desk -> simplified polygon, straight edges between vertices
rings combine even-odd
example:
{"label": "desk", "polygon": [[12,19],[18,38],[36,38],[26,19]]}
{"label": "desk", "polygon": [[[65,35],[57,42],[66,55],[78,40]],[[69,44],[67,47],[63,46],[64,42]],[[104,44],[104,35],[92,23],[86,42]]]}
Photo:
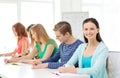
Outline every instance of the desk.
{"label": "desk", "polygon": [[1,77],[4,78],[89,78],[89,76],[88,75],[84,75],[72,74],[66,75],[69,73],[67,73],[63,75],[58,76],[58,75],[53,74],[53,72],[57,72],[59,70],[55,69],[46,69],[48,68],[44,69],[32,69],[30,64],[16,63],[19,65],[5,64],[4,65],[3,58],[4,57],[0,57],[0,75],[3,75],[7,77]]}

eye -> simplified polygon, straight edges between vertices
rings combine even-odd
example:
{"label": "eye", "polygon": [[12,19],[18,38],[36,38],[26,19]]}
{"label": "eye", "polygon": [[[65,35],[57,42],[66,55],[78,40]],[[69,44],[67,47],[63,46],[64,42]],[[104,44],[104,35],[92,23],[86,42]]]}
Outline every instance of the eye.
{"label": "eye", "polygon": [[56,36],[58,38],[61,36]]}
{"label": "eye", "polygon": [[85,31],[89,30],[87,29],[89,28],[84,28]]}
{"label": "eye", "polygon": [[94,30],[94,28],[90,28],[90,30]]}

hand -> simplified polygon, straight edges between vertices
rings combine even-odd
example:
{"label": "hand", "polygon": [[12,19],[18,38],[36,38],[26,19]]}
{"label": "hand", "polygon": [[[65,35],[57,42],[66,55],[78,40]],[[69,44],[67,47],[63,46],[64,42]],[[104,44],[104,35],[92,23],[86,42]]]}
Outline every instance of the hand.
{"label": "hand", "polygon": [[60,67],[59,66],[58,71],[61,73],[65,73],[67,69],[65,68],[67,67],[62,67],[64,66]]}
{"label": "hand", "polygon": [[2,54],[0,54],[0,57],[4,55]]}
{"label": "hand", "polygon": [[4,63],[6,64],[11,62],[10,61],[9,59],[4,59]]}
{"label": "hand", "polygon": [[40,59],[36,59],[38,60],[35,60],[31,63],[34,65],[41,64],[41,63]]}
{"label": "hand", "polygon": [[12,54],[10,55],[14,58],[18,57],[16,56],[18,55]]}
{"label": "hand", "polygon": [[77,71],[75,67],[74,66],[70,66],[68,67],[59,67],[58,70],[59,72],[64,73],[77,73]]}
{"label": "hand", "polygon": [[32,67],[33,69],[44,68],[48,67],[48,63],[43,63],[41,64],[35,64],[37,65],[33,64]]}
{"label": "hand", "polygon": [[34,60],[27,60],[23,59],[18,61],[21,63],[32,64],[32,61]]}
{"label": "hand", "polygon": [[2,56],[6,56],[4,54],[0,54],[0,58]]}

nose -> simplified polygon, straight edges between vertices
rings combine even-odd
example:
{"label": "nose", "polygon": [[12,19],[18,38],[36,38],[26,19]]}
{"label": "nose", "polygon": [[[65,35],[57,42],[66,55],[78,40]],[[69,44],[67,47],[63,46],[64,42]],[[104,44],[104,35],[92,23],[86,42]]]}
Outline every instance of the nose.
{"label": "nose", "polygon": [[92,31],[88,30],[87,29],[87,33],[90,33]]}
{"label": "nose", "polygon": [[55,38],[58,39],[58,37]]}

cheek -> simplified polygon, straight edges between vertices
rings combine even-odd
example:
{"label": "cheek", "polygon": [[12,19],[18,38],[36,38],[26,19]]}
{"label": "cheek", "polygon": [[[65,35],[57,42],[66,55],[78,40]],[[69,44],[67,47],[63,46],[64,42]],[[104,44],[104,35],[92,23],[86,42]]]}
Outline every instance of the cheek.
{"label": "cheek", "polygon": [[35,39],[35,36],[32,36],[33,39]]}
{"label": "cheek", "polygon": [[61,37],[58,37],[60,38],[56,38],[59,40],[61,40]]}
{"label": "cheek", "polygon": [[60,37],[57,39],[62,42],[64,40]]}
{"label": "cheek", "polygon": [[83,31],[83,35],[87,34],[85,33],[87,32]]}

